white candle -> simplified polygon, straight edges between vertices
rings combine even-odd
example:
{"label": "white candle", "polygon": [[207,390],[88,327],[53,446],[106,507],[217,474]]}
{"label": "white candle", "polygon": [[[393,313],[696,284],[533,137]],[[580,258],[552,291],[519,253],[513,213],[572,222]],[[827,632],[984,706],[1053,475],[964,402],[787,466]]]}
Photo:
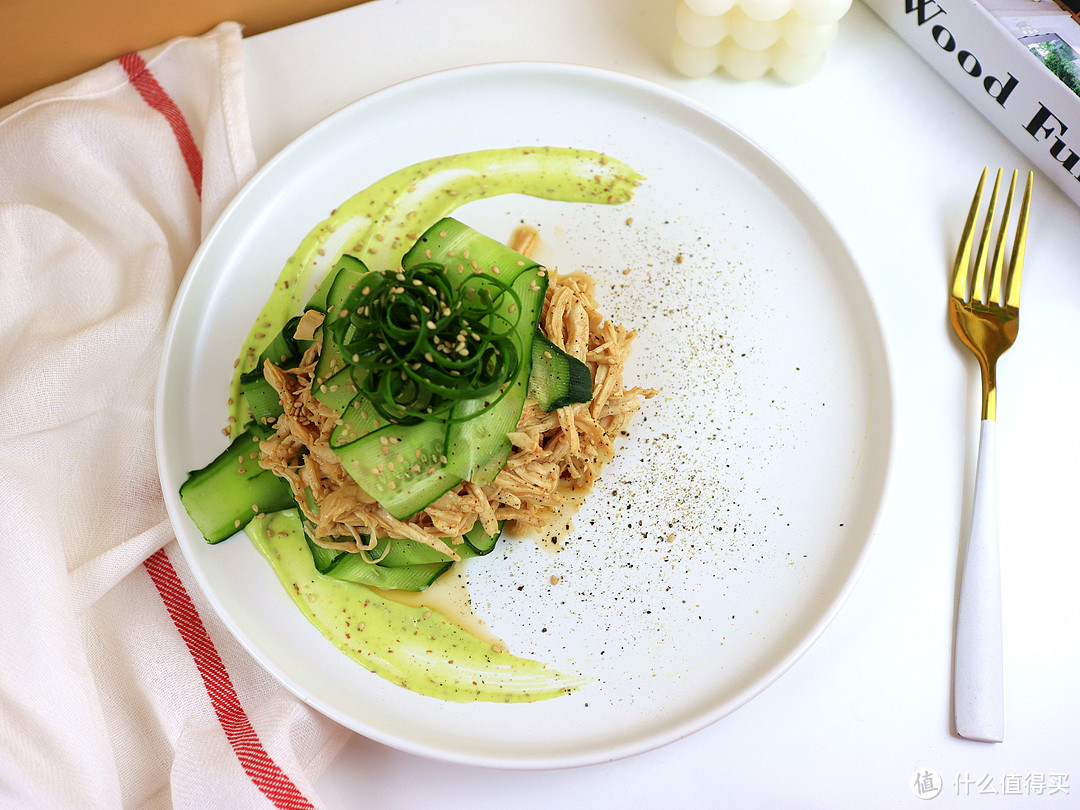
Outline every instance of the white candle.
{"label": "white candle", "polygon": [[836,36],[839,21],[849,8],[852,0],[678,0],[675,16],[676,35],[672,47],[672,62],[675,69],[686,76],[697,77],[707,75],[721,68],[734,78],[744,80],[761,77],[771,70],[781,80],[791,83],[805,82],[819,71],[824,62],[825,52]]}

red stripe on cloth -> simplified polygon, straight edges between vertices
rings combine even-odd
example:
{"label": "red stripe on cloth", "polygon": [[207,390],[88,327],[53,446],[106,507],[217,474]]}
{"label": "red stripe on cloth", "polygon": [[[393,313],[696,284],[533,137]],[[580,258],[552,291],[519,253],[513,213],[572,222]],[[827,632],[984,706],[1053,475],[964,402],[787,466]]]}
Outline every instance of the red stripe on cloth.
{"label": "red stripe on cloth", "polygon": [[245,772],[256,786],[281,810],[315,810],[313,806],[263,748],[240,702],[227,671],[189,595],[164,550],[160,549],[148,558],[144,563],[174,623],[193,657],[220,723]]}
{"label": "red stripe on cloth", "polygon": [[127,73],[131,84],[150,107],[162,114],[171,127],[198,195],[201,199],[203,166],[202,157],[184,115],[174,101],[164,90],[151,72],[142,56],[137,53],[128,53],[117,60]]}

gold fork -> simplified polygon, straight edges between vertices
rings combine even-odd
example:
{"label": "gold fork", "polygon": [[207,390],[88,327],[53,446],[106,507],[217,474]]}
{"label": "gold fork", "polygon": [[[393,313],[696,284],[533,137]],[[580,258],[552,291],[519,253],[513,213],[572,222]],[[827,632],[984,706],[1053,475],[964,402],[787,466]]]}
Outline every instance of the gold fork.
{"label": "gold fork", "polygon": [[1019,329],[1019,297],[1034,173],[1028,173],[1007,273],[1004,262],[1008,226],[1018,174],[1013,170],[988,277],[987,262],[1002,171],[997,172],[971,274],[971,255],[976,222],[987,175],[985,168],[975,193],[956,258],[950,296],[950,320],[958,336],[979,360],[982,382],[982,411],[972,519],[965,553],[958,608],[954,657],[953,706],[956,734],[969,739],[999,743],[1004,737],[1004,706],[1001,601],[995,484],[996,364],[999,357],[1013,344]]}

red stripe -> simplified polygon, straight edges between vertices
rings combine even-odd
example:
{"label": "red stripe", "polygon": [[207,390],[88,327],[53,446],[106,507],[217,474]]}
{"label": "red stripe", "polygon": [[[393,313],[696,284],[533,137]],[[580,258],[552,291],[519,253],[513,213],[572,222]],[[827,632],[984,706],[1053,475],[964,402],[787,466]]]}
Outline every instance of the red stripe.
{"label": "red stripe", "polygon": [[263,748],[240,702],[227,671],[190,597],[162,548],[148,558],[144,563],[173,621],[193,657],[219,721],[245,772],[275,806],[284,810],[314,810],[313,806]]}
{"label": "red stripe", "polygon": [[129,81],[148,105],[163,115],[173,131],[197,194],[201,199],[203,166],[201,154],[184,117],[178,106],[164,90],[153,75],[142,56],[137,53],[129,53],[119,58],[119,62],[128,75]]}

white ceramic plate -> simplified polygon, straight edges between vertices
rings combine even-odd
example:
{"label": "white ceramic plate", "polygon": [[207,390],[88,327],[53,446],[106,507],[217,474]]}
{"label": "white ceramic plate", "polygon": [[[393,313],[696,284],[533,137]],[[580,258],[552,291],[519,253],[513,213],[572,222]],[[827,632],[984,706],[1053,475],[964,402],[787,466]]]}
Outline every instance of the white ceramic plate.
{"label": "white ceramic plate", "polygon": [[[866,560],[889,476],[894,421],[890,369],[881,327],[859,271],[830,222],[801,187],[760,149],[700,107],[664,89],[622,75],[552,64],[510,64],[452,70],[391,87],[338,112],[283,150],[239,194],[203,244],[186,276],[172,315],[159,392],[158,435],[161,479],[179,542],[201,587],[230,629],[262,665],[299,697],[352,730],[410,752],[469,764],[521,768],[570,766],[624,757],[677,739],[729,713],[771,683],[812,644],[842,604]],[[500,239],[522,221],[539,227],[549,264],[594,275],[601,305],[615,320],[639,331],[628,376],[663,393],[646,404],[558,554],[512,540],[466,570],[475,610],[516,654],[590,676],[592,684],[566,697],[534,704],[456,704],[419,696],[374,676],[335,650],[294,608],[267,566],[243,536],[210,548],[189,522],[175,494],[188,470],[202,466],[223,449],[227,383],[238,348],[286,258],[309,230],[340,202],[386,174],[420,160],[472,150],[528,144],[584,147],[615,155],[646,175],[634,201],[624,206],[581,206],[512,196],[466,205],[454,216]]]}

